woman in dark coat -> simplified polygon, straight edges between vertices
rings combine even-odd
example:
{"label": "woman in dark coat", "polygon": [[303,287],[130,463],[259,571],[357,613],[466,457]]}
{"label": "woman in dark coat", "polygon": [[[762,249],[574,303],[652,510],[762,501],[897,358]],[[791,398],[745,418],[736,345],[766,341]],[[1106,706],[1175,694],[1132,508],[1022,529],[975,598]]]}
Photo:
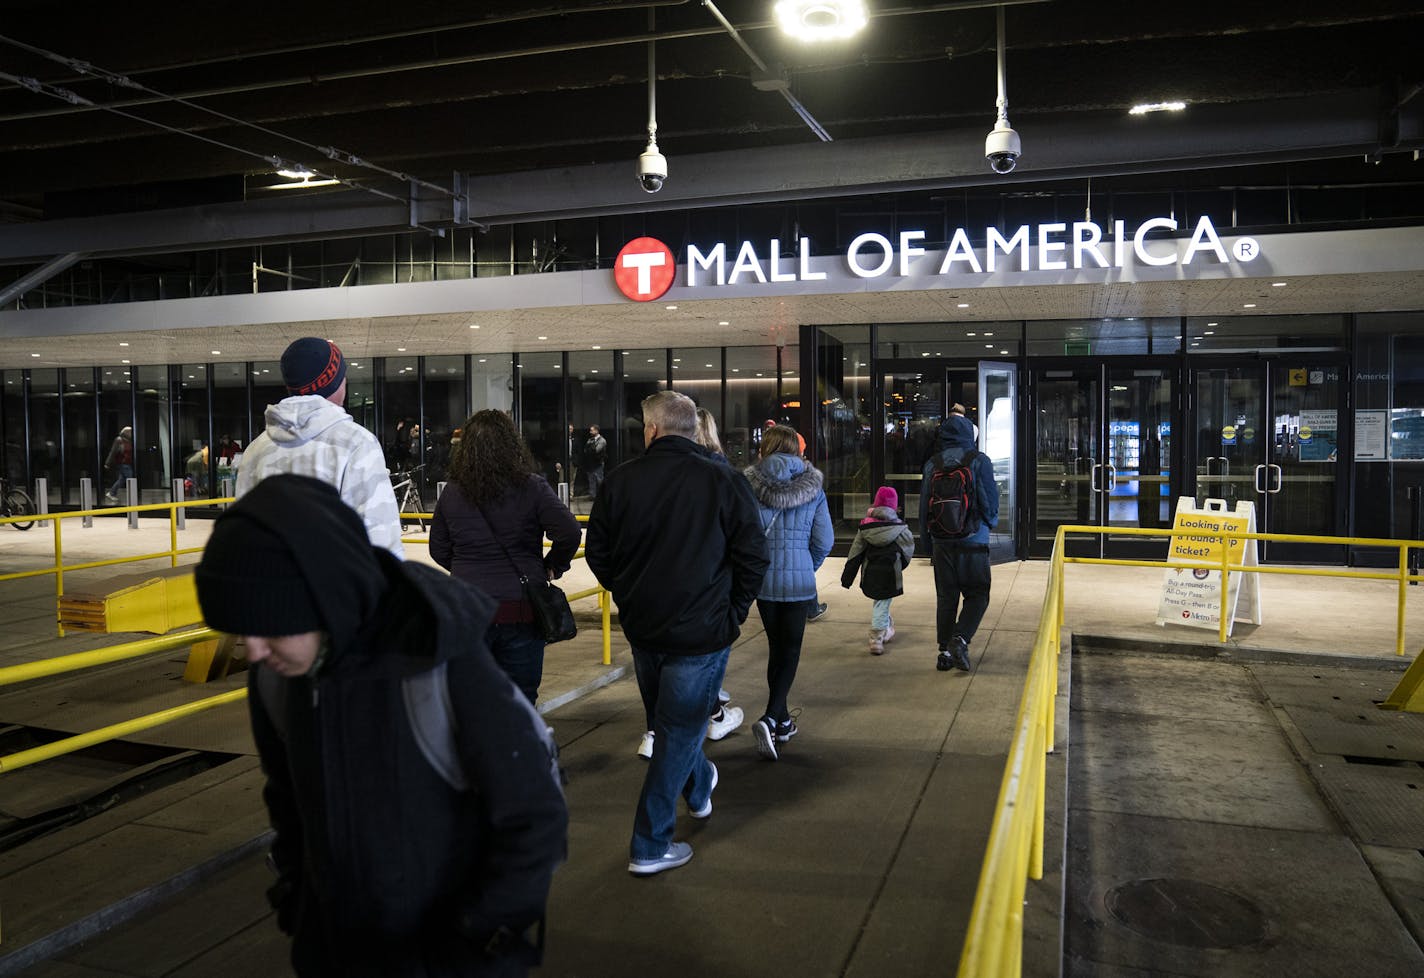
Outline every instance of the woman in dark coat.
{"label": "woman in dark coat", "polygon": [[[526,444],[510,418],[498,410],[482,410],[463,424],[461,441],[452,453],[447,487],[435,507],[430,540],[430,557],[456,577],[473,584],[499,603],[485,639],[495,659],[533,704],[541,681],[545,643],[533,616],[521,578],[555,580],[568,570],[582,534],[574,516],[539,473]],[[553,545],[546,555],[541,541],[547,536]]]}

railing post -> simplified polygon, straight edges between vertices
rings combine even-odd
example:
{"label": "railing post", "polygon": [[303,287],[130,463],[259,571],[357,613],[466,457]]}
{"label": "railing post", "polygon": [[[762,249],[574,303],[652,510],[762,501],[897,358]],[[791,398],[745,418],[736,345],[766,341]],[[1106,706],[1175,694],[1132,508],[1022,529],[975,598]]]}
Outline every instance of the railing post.
{"label": "railing post", "polygon": [[[222,498],[231,497],[235,495],[234,477],[230,475],[226,475],[219,478],[219,493]],[[226,508],[227,504],[223,504],[223,508]]]}
{"label": "railing post", "polygon": [[[125,483],[126,505],[130,507],[137,506],[139,497],[138,482],[136,478],[128,478]],[[139,526],[139,517],[137,512],[131,509],[128,514],[128,524],[130,529],[137,530]]]}
{"label": "railing post", "polygon": [[[182,530],[186,529],[186,507],[175,505],[170,512],[173,519],[176,523],[177,529]],[[174,478],[172,484],[173,503],[178,504],[184,503],[184,479]]]}
{"label": "railing post", "polygon": [[569,483],[560,481],[557,485],[557,494],[559,499],[565,506],[569,506]]}
{"label": "railing post", "polygon": [[438,502],[445,488],[448,484],[448,481],[438,481],[436,484],[436,502]]}
{"label": "railing post", "polygon": [[[1424,539],[1424,504],[1424,488],[1419,485],[1413,485],[1406,488],[1411,520],[1410,527],[1410,539],[1415,540]],[[1408,559],[1408,573],[1412,576],[1418,575],[1420,566],[1420,551],[1410,549]],[[1411,586],[1418,583],[1411,581]]]}
{"label": "railing post", "polygon": [[1228,636],[1228,624],[1227,615],[1230,604],[1229,599],[1229,592],[1228,569],[1232,536],[1230,531],[1223,531],[1221,545],[1221,582],[1219,620],[1219,642],[1226,643]]}
{"label": "railing post", "polygon": [[1396,656],[1403,656],[1405,652],[1405,616],[1407,591],[1406,586],[1406,576],[1409,571],[1409,559],[1408,555],[1414,552],[1412,548],[1406,545],[1401,545],[1399,564],[1400,575],[1398,591],[1397,610],[1397,621]]}
{"label": "railing post", "polygon": [[[80,509],[87,511],[92,510],[95,506],[95,496],[93,480],[87,477],[80,479]],[[85,515],[81,520],[81,525],[85,528],[93,528],[93,515]]]}
{"label": "railing post", "polygon": [[[38,514],[43,515],[49,512],[48,479],[42,477],[35,480],[35,502]],[[38,520],[38,525],[42,527],[49,525],[49,520]]]}

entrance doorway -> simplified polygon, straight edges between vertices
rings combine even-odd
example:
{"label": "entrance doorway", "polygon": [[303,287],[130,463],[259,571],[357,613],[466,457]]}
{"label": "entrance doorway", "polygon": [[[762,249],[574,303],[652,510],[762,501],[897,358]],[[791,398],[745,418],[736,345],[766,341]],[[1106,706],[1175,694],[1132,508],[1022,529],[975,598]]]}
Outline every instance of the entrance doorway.
{"label": "entrance doorway", "polygon": [[[1029,436],[1033,515],[1030,555],[1048,557],[1059,524],[1111,527],[1170,528],[1182,468],[1174,463],[1173,415],[1178,399],[1175,363],[1137,360],[1130,364],[1102,362],[1096,364],[1039,362],[1033,369]],[[1066,540],[1068,556],[1164,557],[1168,538],[1108,533],[1093,537],[1074,535]]]}
{"label": "entrance doorway", "polygon": [[[1196,499],[1219,498],[1232,506],[1241,501],[1254,502],[1260,531],[1309,535],[1342,535],[1345,531],[1343,468],[1338,462],[1350,448],[1338,423],[1342,397],[1343,359],[1317,355],[1279,356],[1249,364],[1212,364],[1193,367],[1191,381],[1196,422],[1192,444]],[[1259,552],[1261,561],[1345,563],[1345,547],[1332,544],[1261,541]]]}

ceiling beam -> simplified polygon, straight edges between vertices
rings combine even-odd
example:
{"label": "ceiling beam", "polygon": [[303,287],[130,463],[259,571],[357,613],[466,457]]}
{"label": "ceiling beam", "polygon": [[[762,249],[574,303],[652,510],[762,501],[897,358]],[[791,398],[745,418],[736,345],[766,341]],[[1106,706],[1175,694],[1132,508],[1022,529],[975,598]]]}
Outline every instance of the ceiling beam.
{"label": "ceiling beam", "polygon": [[1185,116],[1168,118],[1112,116],[1094,120],[1016,119],[1025,150],[1019,166],[1009,178],[990,175],[981,152],[991,118],[987,107],[984,126],[934,133],[669,157],[670,177],[662,192],[649,196],[638,187],[633,154],[626,162],[468,178],[468,210],[459,215],[449,197],[415,202],[413,207],[353,191],[282,200],[266,200],[8,226],[0,237],[0,264],[32,263],[79,251],[101,258],[406,232],[416,223],[428,227],[455,227],[457,215],[479,224],[492,225],[889,192],[994,185],[1328,158],[1424,148],[1424,104],[1402,108],[1396,145],[1379,146],[1378,93],[1364,89],[1327,96],[1192,107]]}

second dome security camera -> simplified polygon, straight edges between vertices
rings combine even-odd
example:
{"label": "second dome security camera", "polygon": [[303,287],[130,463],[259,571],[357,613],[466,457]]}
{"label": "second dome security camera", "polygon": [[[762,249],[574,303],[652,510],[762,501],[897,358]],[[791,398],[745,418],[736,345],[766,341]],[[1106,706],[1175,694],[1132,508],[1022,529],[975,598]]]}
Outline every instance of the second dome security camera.
{"label": "second dome security camera", "polygon": [[1001,119],[985,139],[985,155],[992,170],[999,174],[1007,174],[1013,170],[1021,154],[1021,143],[1019,135],[1008,125],[1007,121]]}
{"label": "second dome security camera", "polygon": [[655,140],[650,139],[646,149],[639,157],[637,171],[640,184],[643,190],[648,193],[656,193],[661,190],[667,178],[668,172],[667,160],[658,150]]}

